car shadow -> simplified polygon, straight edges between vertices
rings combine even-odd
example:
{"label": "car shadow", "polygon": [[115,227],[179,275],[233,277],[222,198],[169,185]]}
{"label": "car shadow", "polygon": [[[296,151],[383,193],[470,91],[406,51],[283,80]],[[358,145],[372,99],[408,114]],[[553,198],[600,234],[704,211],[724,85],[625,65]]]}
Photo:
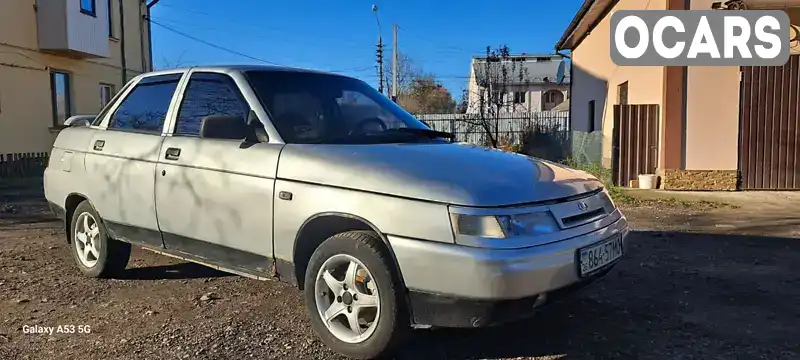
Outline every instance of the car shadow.
{"label": "car shadow", "polygon": [[165,280],[188,279],[215,278],[231,276],[235,275],[217,270],[212,268],[189,262],[184,263],[146,267],[130,268],[127,269],[117,278],[125,280]]}
{"label": "car shadow", "polygon": [[526,320],[489,328],[416,330],[409,342],[396,354],[398,359],[430,359],[541,358],[545,359],[734,358],[780,358],[799,353],[794,345],[800,334],[797,324],[796,307],[800,295],[800,239],[764,236],[750,236],[715,233],[643,231],[631,233],[625,258],[605,278],[558,303],[553,304]]}

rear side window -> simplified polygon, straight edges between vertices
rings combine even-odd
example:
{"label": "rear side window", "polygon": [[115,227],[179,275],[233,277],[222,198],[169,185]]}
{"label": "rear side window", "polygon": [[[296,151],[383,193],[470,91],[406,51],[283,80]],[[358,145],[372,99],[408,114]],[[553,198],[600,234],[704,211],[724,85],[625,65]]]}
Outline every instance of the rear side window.
{"label": "rear side window", "polygon": [[111,118],[108,128],[117,130],[161,134],[171,99],[182,74],[171,74],[149,77],[141,80],[125,99],[121,103]]}
{"label": "rear side window", "polygon": [[177,122],[174,134],[179,135],[198,136],[203,118],[214,115],[233,116],[240,116],[244,122],[250,109],[232,78],[224,74],[212,73],[197,73],[192,74],[183,98],[178,115]]}

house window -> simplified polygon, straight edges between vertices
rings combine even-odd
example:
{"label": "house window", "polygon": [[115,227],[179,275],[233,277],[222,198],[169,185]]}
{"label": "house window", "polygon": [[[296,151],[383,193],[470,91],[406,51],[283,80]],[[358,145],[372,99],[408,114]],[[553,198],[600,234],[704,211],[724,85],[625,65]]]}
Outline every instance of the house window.
{"label": "house window", "polygon": [[594,132],[595,130],[595,100],[591,100],[588,104],[588,132]]}
{"label": "house window", "polygon": [[628,83],[627,81],[618,85],[618,99],[617,103],[620,105],[627,105],[628,103]]}
{"label": "house window", "polygon": [[515,92],[513,102],[516,104],[521,104],[525,103],[526,92]]}
{"label": "house window", "polygon": [[88,15],[92,16],[96,16],[96,0],[80,0],[80,11],[85,14]]}
{"label": "house window", "polygon": [[112,7],[112,0],[107,0],[108,22],[108,35],[109,37],[114,38],[114,24],[113,19],[114,19]]}
{"label": "house window", "polygon": [[100,99],[101,109],[103,108],[110,102],[114,92],[114,85],[101,83],[100,86]]}
{"label": "house window", "polygon": [[58,126],[63,125],[66,119],[72,116],[70,86],[70,78],[68,73],[56,71],[50,72],[51,96],[51,101],[53,112],[53,125]]}

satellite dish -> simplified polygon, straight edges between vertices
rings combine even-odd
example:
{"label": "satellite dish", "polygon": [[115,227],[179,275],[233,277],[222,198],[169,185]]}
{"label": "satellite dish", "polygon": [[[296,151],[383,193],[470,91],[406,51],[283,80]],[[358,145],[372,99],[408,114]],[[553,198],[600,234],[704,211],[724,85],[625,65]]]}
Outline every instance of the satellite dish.
{"label": "satellite dish", "polygon": [[562,60],[559,65],[558,68],[556,76],[556,83],[561,86],[564,82],[566,75],[567,69],[567,65],[566,61]]}

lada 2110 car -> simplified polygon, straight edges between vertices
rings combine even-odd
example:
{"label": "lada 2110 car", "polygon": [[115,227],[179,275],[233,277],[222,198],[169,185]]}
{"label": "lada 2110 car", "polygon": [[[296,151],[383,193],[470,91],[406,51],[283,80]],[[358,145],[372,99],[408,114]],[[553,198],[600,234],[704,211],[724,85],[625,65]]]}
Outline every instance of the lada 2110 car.
{"label": "lada 2110 car", "polygon": [[524,317],[559,296],[603,276],[622,256],[628,223],[598,180],[587,173],[527,156],[451,142],[452,134],[434,131],[362,81],[340,75],[278,67],[236,66],[232,67],[199,67],[142,74],[129,82],[95,118],[75,118],[56,138],[44,177],[45,195],[53,210],[65,220],[67,237],[79,270],[91,277],[113,276],[126,268],[132,245],[258,279],[280,279],[296,285],[303,292],[313,328],[325,344],[341,354],[358,359],[386,355],[414,327],[482,327]]}

